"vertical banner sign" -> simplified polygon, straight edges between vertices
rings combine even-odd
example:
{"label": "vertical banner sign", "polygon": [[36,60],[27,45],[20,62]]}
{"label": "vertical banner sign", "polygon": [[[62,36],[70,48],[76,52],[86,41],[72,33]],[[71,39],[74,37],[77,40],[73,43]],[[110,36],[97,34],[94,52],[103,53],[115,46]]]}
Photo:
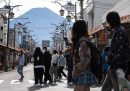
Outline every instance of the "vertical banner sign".
{"label": "vertical banner sign", "polygon": [[4,24],[3,27],[3,42],[6,46],[7,42],[7,24]]}

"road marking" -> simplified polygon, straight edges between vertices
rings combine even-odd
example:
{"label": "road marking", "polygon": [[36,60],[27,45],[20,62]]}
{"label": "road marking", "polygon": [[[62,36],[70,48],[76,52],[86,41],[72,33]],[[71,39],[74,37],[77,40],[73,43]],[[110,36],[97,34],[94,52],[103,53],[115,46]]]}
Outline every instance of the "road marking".
{"label": "road marking", "polygon": [[4,81],[5,80],[0,80],[0,84],[2,84]]}
{"label": "road marking", "polygon": [[28,80],[28,82],[31,86],[32,85],[36,82],[33,80]]}
{"label": "road marking", "polygon": [[18,80],[11,80],[11,83],[9,84],[20,84],[20,81]]}

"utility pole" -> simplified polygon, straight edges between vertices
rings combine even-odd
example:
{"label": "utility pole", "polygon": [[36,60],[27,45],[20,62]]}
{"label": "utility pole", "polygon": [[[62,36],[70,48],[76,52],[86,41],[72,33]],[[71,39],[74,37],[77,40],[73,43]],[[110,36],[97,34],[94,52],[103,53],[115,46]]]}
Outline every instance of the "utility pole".
{"label": "utility pole", "polygon": [[[9,71],[8,70],[8,63],[9,59],[8,61],[9,53],[8,49],[9,45],[8,46],[9,38],[9,29],[10,19],[9,15],[10,17],[10,10],[9,10],[7,18],[8,18],[7,21],[8,19],[7,24],[7,42],[6,51],[6,55],[5,68],[5,72]],[[7,7],[10,9],[10,6]]]}
{"label": "utility pole", "polygon": [[[10,27],[10,19],[13,18],[14,15],[14,13],[11,12],[11,10],[13,10],[15,7],[18,7],[22,5],[10,6],[10,5],[8,5],[4,7],[10,10],[9,10],[7,14],[9,15],[7,16],[7,45],[6,45],[6,51],[5,51],[5,54],[6,56],[5,57],[6,60],[5,60],[5,71],[7,72],[8,71],[8,62],[9,60],[8,60],[8,57],[9,57],[9,27]],[[13,14],[11,15],[11,14]],[[12,8],[11,7],[12,7]],[[10,17],[11,16],[11,17]]]}
{"label": "utility pole", "polygon": [[83,1],[85,0],[77,0],[80,1],[80,9],[81,19],[85,19],[83,17]]}

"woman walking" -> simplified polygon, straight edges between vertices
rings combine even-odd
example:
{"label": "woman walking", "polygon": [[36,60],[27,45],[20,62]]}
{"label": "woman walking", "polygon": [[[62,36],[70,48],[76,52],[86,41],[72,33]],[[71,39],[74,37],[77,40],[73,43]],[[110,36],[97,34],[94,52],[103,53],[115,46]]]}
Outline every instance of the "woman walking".
{"label": "woman walking", "polygon": [[34,71],[35,81],[35,85],[39,85],[37,84],[40,83],[40,86],[43,82],[41,81],[43,80],[44,66],[44,57],[43,53],[40,48],[41,47],[37,47],[34,52],[33,56],[34,60]]}

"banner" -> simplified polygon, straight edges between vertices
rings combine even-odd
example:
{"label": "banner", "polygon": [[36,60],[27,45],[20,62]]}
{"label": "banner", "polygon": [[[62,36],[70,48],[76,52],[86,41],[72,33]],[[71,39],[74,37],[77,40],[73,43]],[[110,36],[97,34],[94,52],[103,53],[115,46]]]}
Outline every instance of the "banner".
{"label": "banner", "polygon": [[7,24],[4,24],[3,27],[3,43],[6,44],[7,44]]}

